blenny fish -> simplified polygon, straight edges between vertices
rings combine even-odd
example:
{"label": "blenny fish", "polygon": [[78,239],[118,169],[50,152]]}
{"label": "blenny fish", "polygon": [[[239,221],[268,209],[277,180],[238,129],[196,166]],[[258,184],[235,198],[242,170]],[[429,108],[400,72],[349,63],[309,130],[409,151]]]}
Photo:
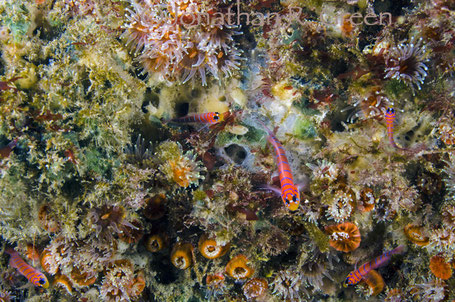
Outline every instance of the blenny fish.
{"label": "blenny fish", "polygon": [[[274,148],[276,154],[281,190],[280,195],[286,207],[291,211],[297,210],[300,203],[300,196],[299,189],[295,186],[291,170],[286,156],[285,151],[282,145],[274,135],[265,125],[261,123],[266,130],[268,134],[267,140],[271,143]],[[273,188],[269,187],[272,191],[278,191]]]}
{"label": "blenny fish", "polygon": [[404,250],[404,246],[400,246],[390,251],[388,251],[379,256],[375,258],[371,261],[363,264],[357,269],[349,273],[345,281],[345,286],[358,284],[362,279],[366,277],[370,271],[382,266],[388,263],[391,258],[393,254],[401,254]]}
{"label": "blenny fish", "polygon": [[183,123],[195,123],[212,124],[216,124],[224,120],[224,115],[217,112],[207,112],[209,113],[204,113],[200,114],[190,115],[178,118],[171,119],[170,122]]}
{"label": "blenny fish", "polygon": [[386,123],[388,136],[389,142],[394,148],[402,150],[407,150],[405,149],[400,147],[395,143],[394,138],[394,122],[396,115],[395,116],[395,111],[393,108],[389,107],[388,107],[386,111],[385,116]]}
{"label": "blenny fish", "polygon": [[29,265],[19,256],[18,252],[11,248],[5,250],[10,256],[9,264],[15,268],[33,284],[38,287],[47,288],[49,287],[49,283],[47,277],[42,273],[36,269]]}

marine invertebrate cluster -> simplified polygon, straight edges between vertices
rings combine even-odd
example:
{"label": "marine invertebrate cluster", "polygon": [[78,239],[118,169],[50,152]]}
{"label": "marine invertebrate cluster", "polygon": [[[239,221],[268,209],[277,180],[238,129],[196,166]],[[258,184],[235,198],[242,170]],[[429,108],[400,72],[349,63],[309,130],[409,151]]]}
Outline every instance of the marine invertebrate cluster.
{"label": "marine invertebrate cluster", "polygon": [[193,184],[197,184],[199,180],[204,179],[202,172],[206,170],[202,163],[196,160],[197,155],[191,151],[183,152],[181,145],[176,142],[169,141],[161,143],[157,148],[157,151],[161,164],[159,168],[168,180],[173,182],[182,187],[187,187]]}
{"label": "marine invertebrate cluster", "polygon": [[133,264],[129,260],[121,259],[115,261],[106,268],[104,280],[101,285],[100,292],[100,297],[106,301],[130,301],[131,299],[135,299],[140,296],[145,286],[144,278],[140,276],[141,273],[135,273]]}
{"label": "marine invertebrate cluster", "polygon": [[183,270],[188,268],[193,265],[194,261],[194,248],[191,243],[184,243],[180,242],[176,244],[175,244],[171,252],[171,261],[172,263],[175,267]]}
{"label": "marine invertebrate cluster", "polygon": [[167,237],[166,235],[161,233],[156,233],[158,234],[152,234],[148,236],[145,242],[145,246],[148,251],[153,252],[157,252],[163,249],[167,244]]}
{"label": "marine invertebrate cluster", "polygon": [[67,277],[64,275],[56,275],[53,281],[53,285],[57,287],[61,288],[65,291],[70,295],[72,295],[72,284],[68,277]]}
{"label": "marine invertebrate cluster", "polygon": [[371,270],[368,274],[363,280],[362,282],[365,286],[364,288],[366,296],[375,296],[379,294],[383,290],[385,285],[384,281],[382,277],[377,271],[373,270]]}
{"label": "marine invertebrate cluster", "polygon": [[417,284],[415,288],[417,288],[413,294],[413,298],[425,301],[432,302],[436,302],[443,301],[446,297],[446,286],[445,281],[437,279],[428,279],[423,283]]}
{"label": "marine invertebrate cluster", "polygon": [[254,270],[248,263],[248,259],[245,255],[241,254],[239,254],[233,258],[227,263],[226,268],[226,272],[230,277],[235,279],[236,280],[244,280],[252,276],[254,272]]}
{"label": "marine invertebrate cluster", "polygon": [[454,229],[455,227],[455,205],[451,204],[445,204],[441,210],[442,221],[450,228]]}
{"label": "marine invertebrate cluster", "polygon": [[322,290],[323,286],[323,280],[324,278],[328,279],[332,278],[328,272],[330,266],[327,260],[320,254],[316,253],[316,255],[312,255],[306,259],[304,263],[301,266],[301,273],[300,275],[302,280],[306,284],[313,287],[316,290]]}
{"label": "marine invertebrate cluster", "polygon": [[373,190],[371,188],[367,187],[366,188],[362,188],[359,194],[359,196],[357,206],[360,211],[365,212],[369,212],[374,209],[375,203],[376,202]]}
{"label": "marine invertebrate cluster", "polygon": [[388,290],[387,289],[386,295],[384,299],[385,302],[400,302],[405,300],[405,293],[403,293],[400,289],[396,288],[392,288]]}
{"label": "marine invertebrate cluster", "polygon": [[378,119],[382,118],[387,108],[392,106],[392,103],[389,99],[384,93],[379,86],[373,86],[365,92],[361,94],[357,93],[353,94],[351,103],[350,107],[342,110],[345,111],[352,108],[357,109],[349,116],[348,121],[353,122],[357,119],[361,119],[361,120],[373,118]]}
{"label": "marine invertebrate cluster", "polygon": [[222,256],[226,254],[226,253],[229,249],[230,245],[229,243],[226,245],[219,245],[216,240],[217,239],[211,238],[210,238],[206,235],[202,235],[199,241],[198,248],[202,256],[203,256],[208,259],[214,259]]}
{"label": "marine invertebrate cluster", "polygon": [[138,230],[139,228],[129,222],[125,219],[126,215],[126,212],[124,208],[120,206],[111,206],[105,205],[100,208],[94,209],[88,214],[87,219],[90,221],[91,225],[95,232],[95,235],[104,239],[109,242],[113,242],[113,234],[123,234],[122,228],[128,227],[134,230]]}
{"label": "marine invertebrate cluster", "polygon": [[433,275],[440,279],[446,280],[450,278],[452,275],[452,269],[451,264],[447,263],[444,258],[444,257],[437,255],[430,258],[430,262],[429,266],[431,271]]}
{"label": "marine invertebrate cluster", "polygon": [[390,78],[399,80],[404,82],[412,87],[414,85],[420,90],[423,83],[427,75],[428,68],[425,64],[426,56],[426,48],[421,39],[420,38],[417,42],[413,38],[408,44],[401,43],[397,46],[390,49],[386,59],[385,78]]}
{"label": "marine invertebrate cluster", "polygon": [[290,239],[287,233],[279,228],[271,226],[270,228],[262,232],[259,238],[259,244],[264,252],[269,255],[273,256],[278,255],[285,251],[289,248],[290,243]]}
{"label": "marine invertebrate cluster", "polygon": [[54,233],[56,232],[60,229],[60,225],[56,216],[56,215],[48,204],[43,204],[40,208],[38,212],[38,218],[42,226],[46,231]]}
{"label": "marine invertebrate cluster", "polygon": [[268,288],[268,284],[266,279],[262,278],[253,278],[249,280],[243,285],[243,292],[246,298],[248,299],[252,299],[257,298],[263,296],[266,292]]}
{"label": "marine invertebrate cluster", "polygon": [[445,118],[441,118],[438,122],[438,127],[439,137],[442,142],[448,146],[451,146],[455,144],[455,131],[454,126],[450,120],[450,119]]}
{"label": "marine invertebrate cluster", "polygon": [[352,189],[346,187],[337,189],[330,194],[325,194],[324,198],[326,198],[325,203],[329,204],[328,205],[326,215],[328,219],[332,219],[336,222],[341,222],[349,218],[355,209],[356,203],[356,198],[355,194]]}
{"label": "marine invertebrate cluster", "polygon": [[208,274],[205,281],[206,287],[207,292],[206,297],[216,297],[219,295],[223,294],[226,287],[225,282],[225,278],[223,274],[219,273],[217,274]]}
{"label": "marine invertebrate cluster", "polygon": [[425,235],[424,231],[425,232],[423,227],[414,225],[413,224],[409,224],[405,226],[404,231],[405,234],[408,239],[412,242],[419,246],[425,246],[429,244],[429,237]]}
{"label": "marine invertebrate cluster", "polygon": [[160,193],[145,199],[145,206],[143,212],[145,217],[151,220],[157,220],[163,217],[165,213],[165,208],[166,196],[162,193]]}
{"label": "marine invertebrate cluster", "polygon": [[297,270],[292,268],[288,268],[290,269],[280,271],[275,275],[274,279],[271,284],[272,290],[273,288],[273,293],[285,300],[297,301],[301,301],[302,296],[303,292],[299,289],[302,287],[302,280]]}
{"label": "marine invertebrate cluster", "polygon": [[333,225],[326,227],[326,232],[331,237],[329,242],[332,247],[339,251],[350,252],[358,248],[360,244],[361,240],[360,232],[357,226],[350,222],[347,222],[336,225]]}
{"label": "marine invertebrate cluster", "polygon": [[207,85],[207,72],[217,79],[221,79],[222,74],[230,77],[234,71],[240,68],[241,51],[237,49],[233,40],[233,36],[239,34],[235,27],[224,22],[222,13],[218,11],[216,6],[211,4],[205,5],[198,1],[169,0],[171,1],[132,2],[132,8],[127,15],[128,20],[125,26],[124,36],[128,44],[132,44],[136,52],[140,52],[138,59],[144,67],[145,71],[151,74],[156,73],[163,80],[186,82],[198,75],[203,85]]}

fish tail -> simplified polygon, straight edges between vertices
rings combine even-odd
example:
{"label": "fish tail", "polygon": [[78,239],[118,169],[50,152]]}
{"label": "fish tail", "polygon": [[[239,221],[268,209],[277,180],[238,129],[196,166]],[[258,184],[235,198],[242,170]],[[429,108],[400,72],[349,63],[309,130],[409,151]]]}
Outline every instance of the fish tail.
{"label": "fish tail", "polygon": [[393,134],[389,134],[388,137],[389,135],[389,141],[390,145],[394,147],[395,148],[399,149],[399,148],[395,142],[393,136]]}
{"label": "fish tail", "polygon": [[269,138],[275,137],[272,131],[260,120],[258,120],[258,121],[264,129],[268,134]]}

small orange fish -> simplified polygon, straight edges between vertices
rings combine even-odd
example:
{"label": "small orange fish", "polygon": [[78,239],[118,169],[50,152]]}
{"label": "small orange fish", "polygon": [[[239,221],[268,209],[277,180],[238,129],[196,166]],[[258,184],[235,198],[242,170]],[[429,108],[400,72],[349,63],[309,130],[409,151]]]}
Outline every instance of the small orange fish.
{"label": "small orange fish", "polygon": [[212,124],[216,124],[223,121],[224,119],[224,115],[217,112],[209,112],[207,113],[199,114],[186,116],[179,118],[175,118],[170,120],[171,122],[186,123],[197,123]]}
{"label": "small orange fish", "polygon": [[[293,178],[289,164],[286,156],[285,151],[282,145],[270,130],[261,123],[269,134],[267,140],[271,143],[274,148],[276,155],[280,182],[281,188],[281,197],[283,202],[287,208],[291,211],[297,210],[300,203],[300,194],[299,189],[295,186]],[[275,189],[269,188],[273,190]]]}
{"label": "small orange fish", "polygon": [[9,264],[15,268],[33,284],[38,287],[47,288],[49,287],[49,283],[46,276],[42,273],[26,263],[19,255],[15,250],[10,248],[5,251],[10,255]]}
{"label": "small orange fish", "polygon": [[388,136],[389,142],[394,148],[402,150],[407,150],[405,149],[400,147],[395,143],[393,135],[394,135],[394,131],[393,133],[394,127],[394,122],[396,115],[395,116],[395,111],[393,108],[389,107],[386,111],[385,116],[386,123]]}
{"label": "small orange fish", "polygon": [[397,254],[401,254],[404,250],[404,246],[400,246],[390,251],[388,251],[377,257],[373,259],[373,260],[362,265],[356,270],[350,272],[345,281],[344,286],[346,287],[349,285],[354,285],[361,281],[370,271],[380,267],[384,265],[391,259],[392,255]]}

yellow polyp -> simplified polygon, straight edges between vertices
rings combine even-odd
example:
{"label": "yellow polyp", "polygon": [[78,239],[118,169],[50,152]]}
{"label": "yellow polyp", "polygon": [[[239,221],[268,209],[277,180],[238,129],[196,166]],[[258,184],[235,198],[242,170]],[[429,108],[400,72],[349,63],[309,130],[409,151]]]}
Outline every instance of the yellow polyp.
{"label": "yellow polyp", "polygon": [[178,164],[174,162],[171,162],[170,164],[172,168],[173,172],[173,180],[178,184],[183,187],[188,187],[190,183],[189,184],[189,180],[187,176],[190,171],[190,168]]}

